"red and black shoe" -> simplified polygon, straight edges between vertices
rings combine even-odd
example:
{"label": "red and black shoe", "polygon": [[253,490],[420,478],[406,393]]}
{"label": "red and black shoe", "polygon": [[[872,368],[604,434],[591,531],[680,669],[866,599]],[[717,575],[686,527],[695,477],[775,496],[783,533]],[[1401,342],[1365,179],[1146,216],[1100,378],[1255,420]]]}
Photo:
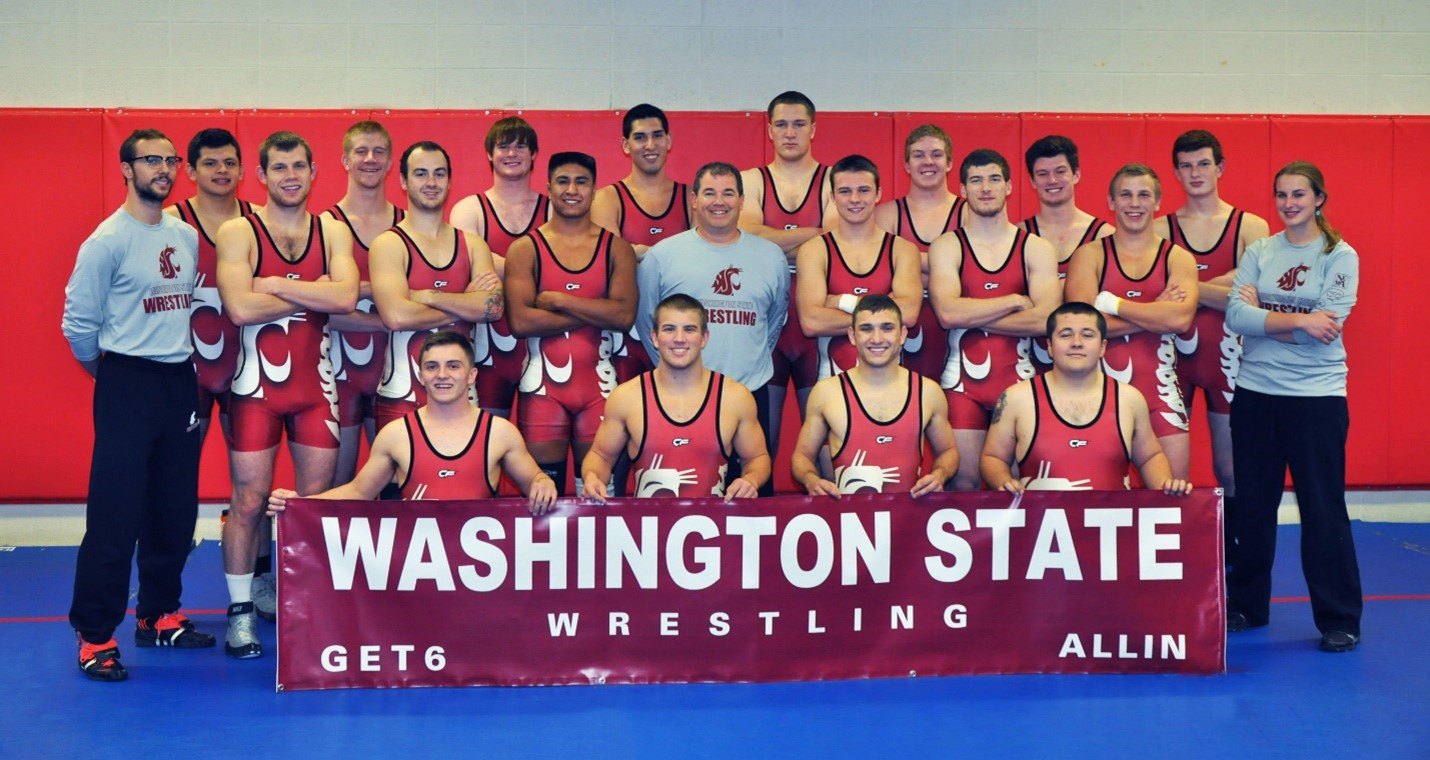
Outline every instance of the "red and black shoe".
{"label": "red and black shoe", "polygon": [[193,623],[183,614],[175,612],[163,614],[156,618],[138,620],[134,636],[135,644],[140,647],[208,648],[215,646],[216,640],[214,636],[196,630]]}
{"label": "red and black shoe", "polygon": [[97,644],[86,641],[82,636],[78,636],[79,648],[79,667],[90,679],[98,681],[115,682],[127,680],[127,671],[119,660],[120,653],[116,642],[112,637],[105,642]]}

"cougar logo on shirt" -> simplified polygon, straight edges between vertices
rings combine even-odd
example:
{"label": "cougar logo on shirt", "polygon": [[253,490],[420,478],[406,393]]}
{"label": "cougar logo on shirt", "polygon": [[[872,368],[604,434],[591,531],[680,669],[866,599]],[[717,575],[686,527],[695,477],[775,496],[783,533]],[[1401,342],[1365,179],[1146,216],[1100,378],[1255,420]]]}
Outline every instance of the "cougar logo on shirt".
{"label": "cougar logo on shirt", "polygon": [[716,275],[711,287],[717,295],[730,296],[741,287],[737,276],[743,271],[739,268],[735,267],[728,267]]}
{"label": "cougar logo on shirt", "polygon": [[159,256],[160,270],[161,276],[166,279],[174,279],[182,269],[171,260],[176,251],[173,246],[166,246],[161,252]]}
{"label": "cougar logo on shirt", "polygon": [[454,476],[457,474],[457,471],[448,469],[441,469],[438,473],[438,478],[446,478]]}
{"label": "cougar logo on shirt", "polygon": [[1277,283],[1277,287],[1284,291],[1291,291],[1295,288],[1305,283],[1305,275],[1309,270],[1309,266],[1303,264],[1299,264],[1288,271],[1280,277]]}

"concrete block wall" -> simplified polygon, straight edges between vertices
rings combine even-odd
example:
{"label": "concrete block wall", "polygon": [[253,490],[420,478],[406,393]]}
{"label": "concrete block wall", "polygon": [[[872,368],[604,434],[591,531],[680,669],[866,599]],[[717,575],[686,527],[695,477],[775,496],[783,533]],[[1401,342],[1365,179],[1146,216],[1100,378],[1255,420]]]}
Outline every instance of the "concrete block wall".
{"label": "concrete block wall", "polygon": [[1415,0],[703,0],[258,0],[51,0],[45,4],[12,2],[0,6],[0,107],[345,108],[463,108],[622,109],[644,99],[673,110],[759,110],[776,91],[801,89],[827,110],[1013,111],[1430,114],[1430,2]]}

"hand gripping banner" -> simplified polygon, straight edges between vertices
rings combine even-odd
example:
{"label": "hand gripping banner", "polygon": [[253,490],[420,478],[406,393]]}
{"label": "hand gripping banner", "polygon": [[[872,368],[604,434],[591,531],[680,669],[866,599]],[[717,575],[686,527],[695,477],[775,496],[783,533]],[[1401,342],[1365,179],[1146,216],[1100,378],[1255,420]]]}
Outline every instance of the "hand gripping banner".
{"label": "hand gripping banner", "polygon": [[615,500],[603,507],[566,499],[549,515],[531,518],[520,500],[453,502],[354,502],[295,500],[279,520],[280,582],[278,689],[368,687],[768,681],[1011,673],[1221,673],[1226,669],[1220,491],[1204,488],[1182,499],[1151,492],[1029,492],[1017,500],[1003,493],[847,496],[840,500],[789,496],[724,504],[717,500]]}

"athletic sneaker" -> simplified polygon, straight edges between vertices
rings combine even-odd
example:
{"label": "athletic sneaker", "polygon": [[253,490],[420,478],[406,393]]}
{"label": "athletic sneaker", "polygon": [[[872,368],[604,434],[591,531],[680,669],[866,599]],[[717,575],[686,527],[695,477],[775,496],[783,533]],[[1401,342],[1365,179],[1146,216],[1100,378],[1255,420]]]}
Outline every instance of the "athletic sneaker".
{"label": "athletic sneaker", "polygon": [[77,634],[79,646],[79,667],[91,680],[111,682],[119,682],[127,679],[127,671],[119,660],[120,653],[116,642],[112,637],[105,642],[97,644],[89,642]]}
{"label": "athletic sneaker", "polygon": [[272,574],[267,573],[259,575],[255,575],[251,583],[251,594],[256,614],[261,618],[269,622],[276,622],[276,580]]}
{"label": "athletic sneaker", "polygon": [[191,621],[181,613],[175,612],[164,614],[153,620],[139,620],[136,626],[134,637],[136,646],[145,647],[206,648],[215,646],[216,640],[213,635],[197,631]]}
{"label": "athletic sneaker", "polygon": [[256,618],[253,602],[244,602],[230,605],[227,612],[228,620],[225,651],[230,657],[241,659],[256,658],[262,656],[262,648],[256,633]]}

